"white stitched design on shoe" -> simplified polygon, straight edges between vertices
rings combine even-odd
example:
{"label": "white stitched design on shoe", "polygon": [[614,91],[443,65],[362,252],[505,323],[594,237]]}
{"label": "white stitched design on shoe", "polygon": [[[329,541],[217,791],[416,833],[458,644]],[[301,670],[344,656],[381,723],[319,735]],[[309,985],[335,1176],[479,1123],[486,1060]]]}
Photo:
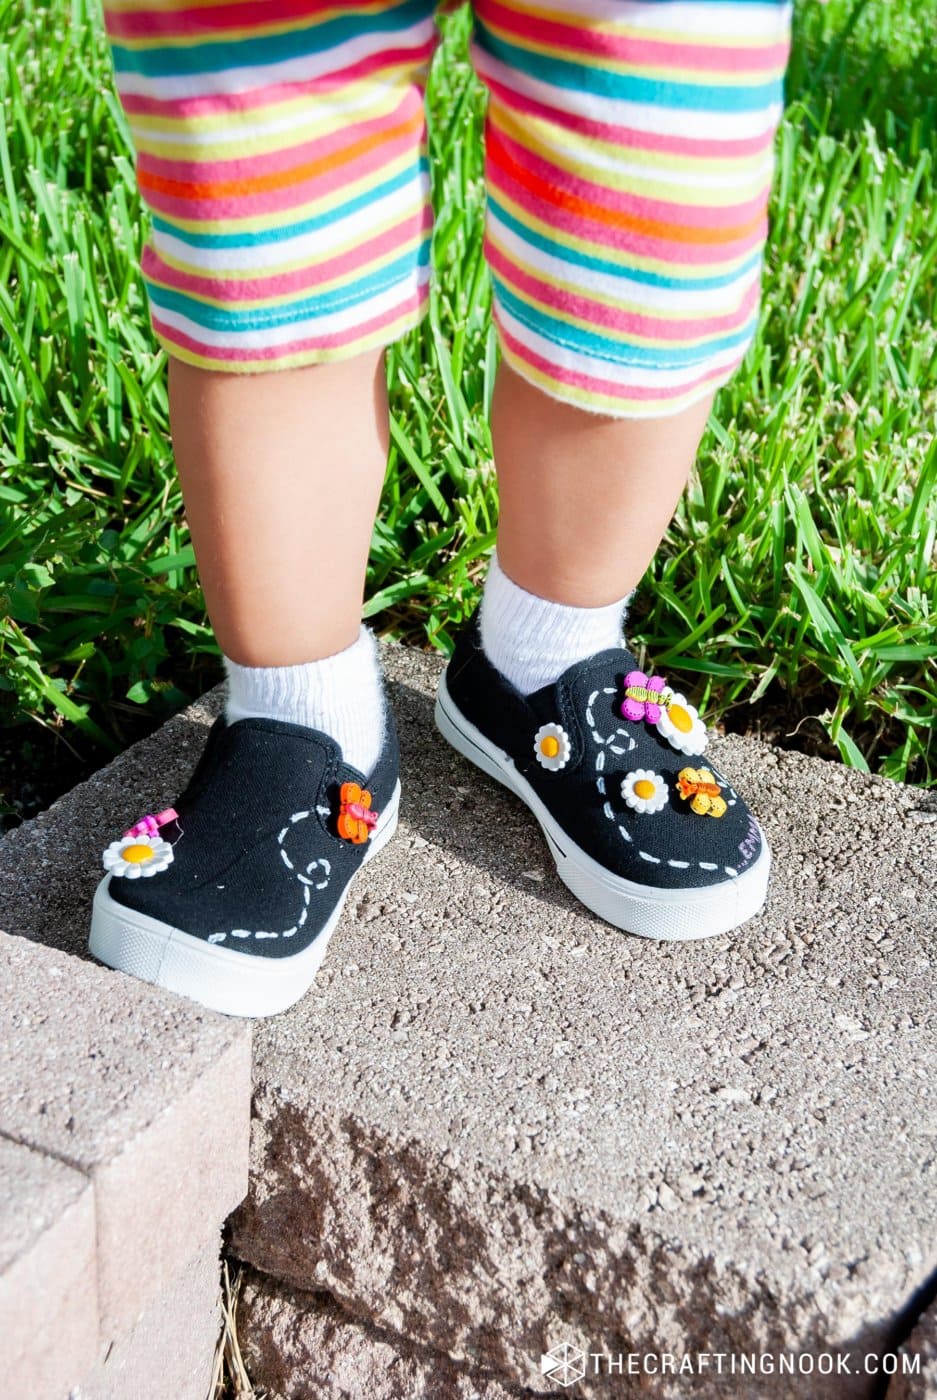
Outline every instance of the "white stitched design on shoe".
{"label": "white stitched design on shoe", "polygon": [[[230,936],[241,939],[254,938],[258,940],[293,937],[305,923],[308,916],[310,897],[310,886],[320,891],[328,887],[331,871],[331,862],[325,857],[315,858],[306,865],[305,874],[298,872],[282,845],[293,825],[310,817],[312,813],[307,810],[292,814],[288,825],[280,831],[277,838],[281,857],[285,865],[302,885],[304,906],[295,925],[288,929],[278,932],[264,930],[254,931],[242,929],[230,930]],[[214,944],[223,943],[229,935],[223,931],[209,935],[208,942]],[[323,878],[319,881],[310,878],[315,870],[321,870]],[[317,807],[316,812],[330,814],[330,809]]]}
{"label": "white stitched design on shoe", "polygon": [[[305,885],[312,885],[317,889],[324,889],[327,885],[331,867],[330,863],[326,858],[322,857],[314,860],[306,866],[307,875],[302,875],[297,872],[297,878]],[[319,882],[314,881],[308,877],[311,872],[318,867],[321,867],[325,878]]]}

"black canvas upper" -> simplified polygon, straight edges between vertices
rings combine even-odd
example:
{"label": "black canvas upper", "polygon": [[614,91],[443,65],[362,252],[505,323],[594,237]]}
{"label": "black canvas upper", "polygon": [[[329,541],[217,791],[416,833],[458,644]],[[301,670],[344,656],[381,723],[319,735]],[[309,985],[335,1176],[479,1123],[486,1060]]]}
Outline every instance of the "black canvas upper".
{"label": "black canvas upper", "polygon": [[367,777],[344,763],[337,743],[323,733],[281,721],[248,718],[228,725],[222,717],[213,725],[204,752],[184,793],[174,803],[179,819],[162,828],[159,835],[173,844],[173,863],[149,878],[110,878],[108,892],[115,901],[204,940],[256,956],[278,958],[293,955],[308,946],[330,917],[348,882],[362,862],[369,846],[353,844],[336,833],[341,784],[354,781],[371,791],[374,809],[379,815],[391,798],[398,778],[399,756],[393,718],[388,710],[383,750],[375,768]]}
{"label": "black canvas upper", "polygon": [[[677,750],[647,720],[629,721],[621,715],[625,675],[639,667],[626,648],[605,650],[570,668],[555,682],[525,697],[492,666],[483,652],[476,616],[461,632],[446,673],[446,690],[462,715],[510,758],[554,818],[577,846],[615,875],[650,887],[675,889],[710,886],[734,879],[754,863],[763,848],[759,828],[742,799],[704,754],[693,758]],[[675,789],[679,772],[687,768],[709,768],[722,786],[727,809],[722,818],[696,814]],[[621,794],[621,783],[628,771],[650,769],[665,779],[671,792],[666,806],[657,813],[640,813],[629,808]],[[570,739],[570,758],[557,772],[545,769],[535,755],[534,737],[540,727],[549,723],[560,724]]]}

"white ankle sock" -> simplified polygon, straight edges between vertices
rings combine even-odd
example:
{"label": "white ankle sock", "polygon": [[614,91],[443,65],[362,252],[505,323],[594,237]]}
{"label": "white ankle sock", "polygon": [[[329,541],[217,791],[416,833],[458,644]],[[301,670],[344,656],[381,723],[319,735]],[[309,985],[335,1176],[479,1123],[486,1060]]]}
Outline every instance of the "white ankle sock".
{"label": "white ankle sock", "polygon": [[592,608],[580,608],[555,603],[527,592],[506,576],[494,554],[487,575],[480,612],[480,627],[483,650],[491,663],[525,696],[554,681],[570,666],[604,649],[622,645],[622,628],[629,595],[608,605]]}
{"label": "white ankle sock", "polygon": [[375,639],[363,625],[357,641],[341,652],[321,660],[283,667],[246,667],[224,657],[228,680],[226,716],[230,723],[244,718],[265,718],[286,721],[322,731],[337,741],[347,762],[368,777],[381,751],[385,724],[384,695]]}

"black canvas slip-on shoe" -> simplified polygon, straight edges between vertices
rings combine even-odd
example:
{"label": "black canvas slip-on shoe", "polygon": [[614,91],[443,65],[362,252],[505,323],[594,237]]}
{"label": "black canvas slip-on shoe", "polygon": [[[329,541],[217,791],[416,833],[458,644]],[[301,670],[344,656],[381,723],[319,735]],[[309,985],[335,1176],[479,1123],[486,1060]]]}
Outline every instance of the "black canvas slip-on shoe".
{"label": "black canvas slip-on shoe", "polygon": [[171,809],[141,819],[103,852],[105,875],[95,894],[89,948],[100,961],[228,1014],[251,1017],[274,1015],[297,1002],[312,984],[356,872],[389,841],[396,827],[400,793],[398,745],[392,716],[387,709],[382,755],[368,776],[345,764],[338,744],[324,733],[289,723],[264,719],[216,720],[189,785]]}
{"label": "black canvas slip-on shoe", "polygon": [[728,932],[757,914],[766,900],[771,858],[762,829],[730,782],[703,759],[707,732],[694,707],[659,676],[644,674],[624,646],[602,651],[569,668],[557,681],[525,697],[490,664],[483,650],[476,616],[464,629],[439,684],[435,716],[439,731],[458,752],[516,794],[537,818],[564,884],[591,910],[616,927],[649,938],[669,940],[697,939]]}

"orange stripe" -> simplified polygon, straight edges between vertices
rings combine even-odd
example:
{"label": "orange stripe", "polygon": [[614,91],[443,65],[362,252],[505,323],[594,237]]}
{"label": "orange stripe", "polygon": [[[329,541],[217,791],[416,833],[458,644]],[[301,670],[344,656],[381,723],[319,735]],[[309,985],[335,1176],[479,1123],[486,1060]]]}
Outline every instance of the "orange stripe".
{"label": "orange stripe", "polygon": [[[287,170],[247,179],[209,183],[177,180],[151,174],[142,169],[138,171],[138,184],[142,188],[176,198],[187,199],[213,199],[232,196],[245,196],[289,187],[348,163],[372,149],[375,142],[374,135],[368,135],[330,155]],[[420,109],[409,119],[382,132],[382,138],[388,142],[422,129],[424,115]]]}
{"label": "orange stripe", "polygon": [[488,151],[498,165],[520,185],[550,205],[558,205],[575,214],[615,228],[627,228],[650,236],[691,244],[720,244],[741,239],[758,231],[763,225],[763,216],[759,215],[741,224],[711,230],[658,221],[609,209],[578,196],[560,192],[545,180],[520,166],[489,128],[488,139]]}

